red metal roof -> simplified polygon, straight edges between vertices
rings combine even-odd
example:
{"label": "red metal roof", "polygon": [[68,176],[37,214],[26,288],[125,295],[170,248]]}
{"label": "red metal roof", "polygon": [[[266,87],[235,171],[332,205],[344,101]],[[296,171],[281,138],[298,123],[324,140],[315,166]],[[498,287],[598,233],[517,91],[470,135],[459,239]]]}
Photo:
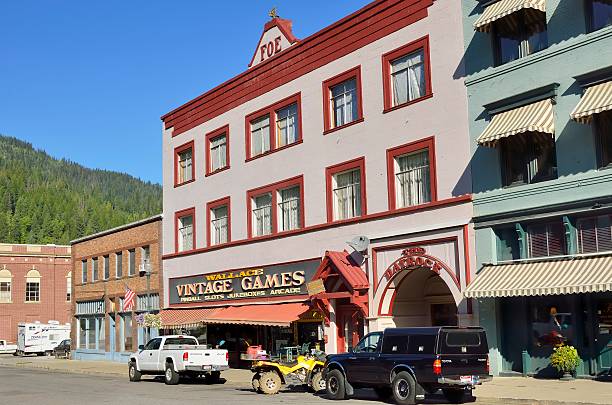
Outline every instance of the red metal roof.
{"label": "red metal roof", "polygon": [[256,325],[279,326],[290,326],[290,323],[298,319],[299,316],[310,309],[309,305],[300,302],[296,303],[250,305],[208,308],[182,309],[172,309],[160,311],[163,327],[184,327],[195,326],[205,324],[235,324]]}
{"label": "red metal roof", "polygon": [[354,262],[348,252],[327,251],[326,256],[341,275],[353,290],[361,290],[369,288],[369,282],[365,273],[358,264]]}

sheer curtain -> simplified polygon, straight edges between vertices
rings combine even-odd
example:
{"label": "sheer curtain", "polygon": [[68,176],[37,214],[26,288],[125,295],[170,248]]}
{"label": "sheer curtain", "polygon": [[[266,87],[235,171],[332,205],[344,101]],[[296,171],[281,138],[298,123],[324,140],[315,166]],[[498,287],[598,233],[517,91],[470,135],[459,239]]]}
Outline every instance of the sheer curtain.
{"label": "sheer curtain", "polygon": [[280,197],[281,201],[279,204],[281,223],[281,230],[284,231],[300,228],[300,191],[299,187],[293,187],[291,188],[280,191]]}
{"label": "sheer curtain", "polygon": [[191,149],[186,151],[179,154],[179,179],[181,182],[190,181],[192,178],[192,153]]}
{"label": "sheer curtain", "polygon": [[185,251],[193,249],[193,220],[192,216],[186,216],[188,217],[183,217],[179,219],[180,223],[180,227],[179,231],[181,236],[180,241],[181,242],[179,247],[181,251]]}
{"label": "sheer curtain", "polygon": [[281,147],[293,143],[297,141],[298,128],[297,127],[297,104],[293,104],[277,111],[277,147]]}
{"label": "sheer curtain", "polygon": [[393,105],[400,105],[407,102],[421,97],[425,95],[424,58],[423,51],[418,51],[395,60],[391,62],[391,70],[393,90]]}
{"label": "sheer curtain", "polygon": [[355,217],[361,215],[361,203],[360,180],[360,170],[354,170],[348,172],[337,174],[335,178],[336,185],[333,191],[334,193],[334,210],[336,214],[336,219],[346,219]]}
{"label": "sheer curtain", "polygon": [[211,140],[210,144],[211,152],[211,171],[215,171],[222,168],[226,167],[227,164],[226,159],[226,136],[222,135]]}
{"label": "sheer curtain", "polygon": [[266,235],[271,233],[272,229],[271,214],[272,198],[272,194],[266,194],[254,198],[253,219],[253,231],[256,236]]}
{"label": "sheer curtain", "polygon": [[270,120],[268,116],[267,116],[251,122],[251,156],[256,156],[266,152],[270,150],[270,127],[269,129]]}
{"label": "sheer curtain", "polygon": [[212,210],[213,217],[212,221],[213,235],[213,244],[227,243],[228,239],[228,232],[227,234],[228,226],[228,211],[227,206],[222,206]]}
{"label": "sheer curtain", "polygon": [[428,150],[401,156],[396,159],[396,191],[398,199],[397,203],[399,207],[404,207],[422,204],[431,201],[430,172]]}
{"label": "sheer curtain", "polygon": [[334,115],[333,119],[333,123],[335,127],[343,125],[356,120],[357,118],[357,112],[356,81],[355,79],[351,79],[331,88],[331,95],[332,99],[331,102]]}

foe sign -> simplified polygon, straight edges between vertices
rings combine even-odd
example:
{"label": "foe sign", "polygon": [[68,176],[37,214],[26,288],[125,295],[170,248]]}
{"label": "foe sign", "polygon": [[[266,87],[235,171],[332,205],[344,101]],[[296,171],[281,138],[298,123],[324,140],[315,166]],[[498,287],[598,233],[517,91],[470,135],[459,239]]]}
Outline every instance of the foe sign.
{"label": "foe sign", "polygon": [[280,35],[274,39],[275,40],[270,41],[266,44],[261,45],[260,50],[260,62],[262,62],[266,59],[274,55],[282,50],[281,39]]}

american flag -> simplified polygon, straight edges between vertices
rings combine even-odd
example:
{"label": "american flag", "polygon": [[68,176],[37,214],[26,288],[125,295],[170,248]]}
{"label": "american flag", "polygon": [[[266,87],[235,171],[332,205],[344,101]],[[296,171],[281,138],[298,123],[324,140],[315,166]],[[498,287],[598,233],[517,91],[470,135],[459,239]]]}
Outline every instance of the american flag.
{"label": "american flag", "polygon": [[132,309],[134,305],[135,294],[130,288],[126,286],[126,293],[123,302],[123,311],[128,311]]}

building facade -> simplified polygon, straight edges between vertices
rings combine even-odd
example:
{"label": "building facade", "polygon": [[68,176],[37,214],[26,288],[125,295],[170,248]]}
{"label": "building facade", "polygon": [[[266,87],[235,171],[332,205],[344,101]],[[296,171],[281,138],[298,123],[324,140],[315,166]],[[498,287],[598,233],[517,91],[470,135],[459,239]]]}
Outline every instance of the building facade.
{"label": "building facade", "polygon": [[554,347],[562,343],[575,345],[582,359],[577,371],[578,375],[595,375],[612,367],[612,294],[612,244],[611,240],[612,190],[611,152],[612,140],[612,7],[609,1],[562,1],[558,0],[520,1],[470,1],[463,1],[466,71],[472,156],[474,213],[478,274],[465,296],[479,299],[480,321],[487,329],[491,351],[491,367],[494,374],[557,375],[548,362]]}
{"label": "building facade", "polygon": [[126,361],[128,355],[137,350],[140,344],[145,344],[150,337],[157,336],[158,330],[145,320],[145,314],[157,314],[162,293],[161,241],[160,237],[162,217],[158,215],[153,217],[108,230],[72,241],[72,286],[74,293],[72,308],[72,334],[73,358],[85,360],[105,360]]}
{"label": "building facade", "polygon": [[71,295],[72,297],[71,282],[70,246],[42,245],[0,244],[0,339],[12,342],[17,342],[17,327],[19,323],[41,322],[46,323],[51,320],[66,323],[70,323]]}
{"label": "building facade", "polygon": [[[455,1],[391,0],[374,2],[305,39],[298,40],[291,32],[291,21],[275,17],[268,21],[246,71],[163,116],[164,256],[165,309],[161,317],[168,330],[190,328],[209,344],[231,343],[239,353],[245,345],[260,344],[272,352],[284,345],[320,344],[330,353],[346,351],[366,332],[392,326],[456,324],[471,325],[475,306],[461,294],[472,277],[473,238],[466,90],[463,84],[463,50],[461,4]],[[352,246],[346,243],[361,235]],[[230,326],[248,324],[251,328]]]}

